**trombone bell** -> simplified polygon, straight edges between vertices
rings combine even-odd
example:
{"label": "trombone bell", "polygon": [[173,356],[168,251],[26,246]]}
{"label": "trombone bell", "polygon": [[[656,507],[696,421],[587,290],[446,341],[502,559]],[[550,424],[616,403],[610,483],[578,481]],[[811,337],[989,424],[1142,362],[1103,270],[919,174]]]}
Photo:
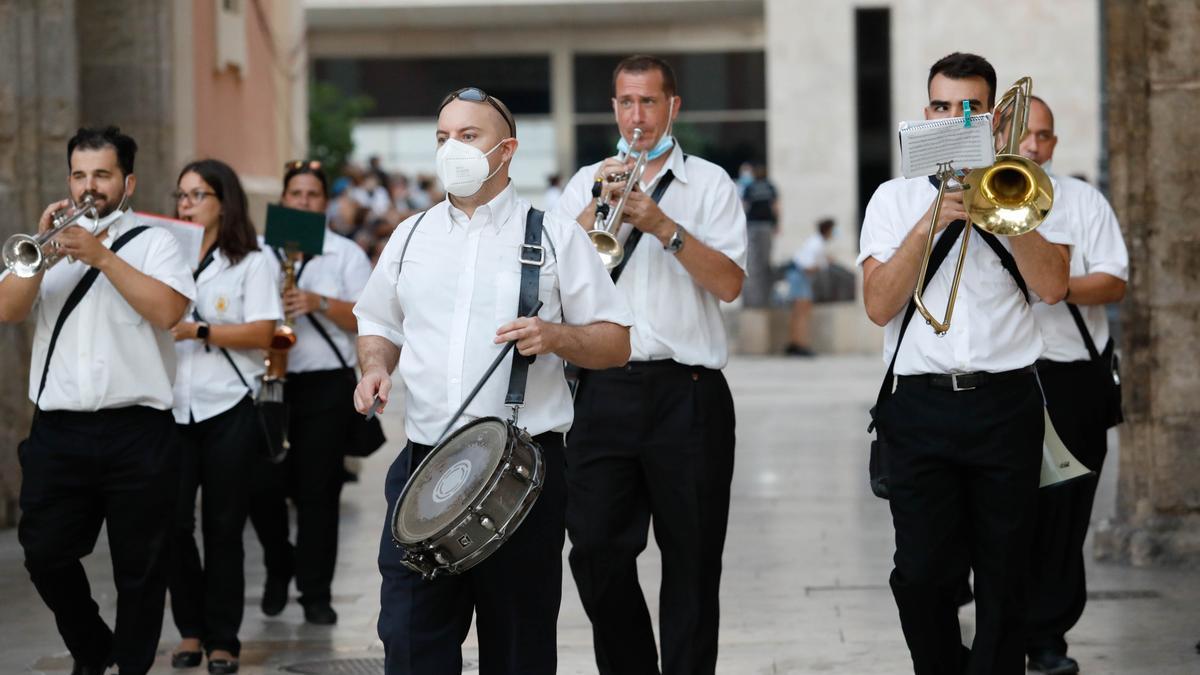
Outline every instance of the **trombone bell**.
{"label": "trombone bell", "polygon": [[1000,155],[992,166],[972,172],[968,177],[964,200],[971,221],[986,231],[999,236],[1018,236],[1034,230],[1046,219],[1053,204],[1053,187],[1047,173],[1034,162],[1018,155]]}

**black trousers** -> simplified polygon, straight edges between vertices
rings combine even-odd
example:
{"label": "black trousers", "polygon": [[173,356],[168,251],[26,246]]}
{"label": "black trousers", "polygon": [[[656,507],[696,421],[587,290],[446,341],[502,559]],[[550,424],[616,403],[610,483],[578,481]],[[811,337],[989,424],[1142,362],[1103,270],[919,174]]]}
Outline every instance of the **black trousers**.
{"label": "black trousers", "polygon": [[542,492],[516,532],[490,557],[461,575],[425,580],[402,564],[403,553],[392,539],[390,517],[412,470],[429,454],[431,447],[410,443],[389,468],[385,486],[389,518],[383,527],[378,562],[383,581],[378,631],[385,648],[387,675],[457,675],[463,668],[461,646],[470,629],[472,614],[476,615],[481,675],[554,675],[557,662],[556,627],[561,598],[566,488],[563,473],[562,434],[544,433],[534,439],[542,448],[546,471]]}
{"label": "black trousers", "polygon": [[[1033,531],[1032,517],[1037,495],[1044,424],[1042,396],[1032,371],[967,391],[956,392],[932,388],[922,379],[901,377],[896,391],[880,410],[879,427],[890,448],[890,504],[896,536],[895,566],[890,581],[916,674],[1024,673],[1024,631],[1027,554]],[[969,570],[975,571],[976,635],[971,650],[963,648],[957,614],[959,591]]]}
{"label": "black trousers", "polygon": [[[169,586],[173,618],[182,637],[201,639],[206,652],[226,650],[237,656],[240,652],[239,632],[244,608],[243,537],[249,498],[249,471],[253,455],[264,453],[254,403],[247,397],[229,410],[203,421],[178,426],[178,451],[181,463],[181,484],[173,531]],[[195,511],[197,491],[201,493],[202,532],[204,553],[203,566],[195,539]]]}
{"label": "black trousers", "polygon": [[[23,512],[18,531],[30,577],[48,608],[54,613],[59,631],[76,663],[99,666],[113,658],[125,675],[145,674],[152,666],[160,636],[166,591],[168,533],[178,493],[178,464],[174,445],[175,426],[171,413],[139,406],[90,412],[39,411],[35,416],[30,436],[18,449],[24,477],[19,501]],[[117,599],[116,629],[112,631],[101,618],[80,559],[91,553],[104,523],[107,527]]]}
{"label": "black trousers", "polygon": [[[286,460],[276,467],[257,461],[253,473],[262,479],[252,490],[250,518],[263,546],[266,567],[270,576],[288,576],[294,573],[301,604],[323,604],[331,601],[331,588],[337,557],[340,496],[343,484],[343,463],[351,418],[354,413],[352,395],[356,380],[350,368],[288,375],[285,394],[289,407],[289,452]],[[285,495],[292,499],[298,517],[295,548],[288,542],[288,519]]]}
{"label": "black trousers", "polygon": [[1065,655],[1067,648],[1065,635],[1081,617],[1086,601],[1083,547],[1089,525],[1099,474],[1107,453],[1107,431],[1102,420],[1105,402],[1103,389],[1080,385],[1097,379],[1088,375],[1096,367],[1088,361],[1070,363],[1038,362],[1039,377],[1046,397],[1051,421],[1066,447],[1086,466],[1097,473],[1059,486],[1039,490],[1035,531],[1032,548],[1035,558],[1030,580],[1027,650],[1048,649]]}
{"label": "black trousers", "polygon": [[585,609],[591,621],[597,663],[601,673],[627,675],[658,673],[658,654],[648,609],[637,576],[636,559],[646,546],[651,519],[663,564],[660,598],[660,627],[663,673],[692,675],[715,672],[719,621],[719,588],[734,460],[735,418],[731,394],[721,371],[662,361],[634,363],[618,369],[586,372],[576,402],[576,415],[566,451],[568,492],[567,528],[572,544],[569,561]]}

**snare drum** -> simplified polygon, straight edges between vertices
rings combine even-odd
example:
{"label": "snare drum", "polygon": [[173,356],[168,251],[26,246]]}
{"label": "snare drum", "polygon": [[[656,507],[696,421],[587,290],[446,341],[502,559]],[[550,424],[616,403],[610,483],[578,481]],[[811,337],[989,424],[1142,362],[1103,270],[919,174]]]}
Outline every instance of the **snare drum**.
{"label": "snare drum", "polygon": [[431,451],[412,474],[398,499],[392,515],[391,528],[394,540],[406,553],[403,564],[429,579],[444,574],[459,574],[482,562],[512,535],[528,513],[542,490],[545,472],[541,449],[525,431],[500,418],[485,417],[464,426]]}

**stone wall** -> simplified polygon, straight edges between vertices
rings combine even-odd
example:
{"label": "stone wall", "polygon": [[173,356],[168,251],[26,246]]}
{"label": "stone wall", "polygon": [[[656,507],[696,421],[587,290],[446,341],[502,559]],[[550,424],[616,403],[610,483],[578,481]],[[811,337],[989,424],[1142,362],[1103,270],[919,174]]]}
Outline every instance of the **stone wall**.
{"label": "stone wall", "polygon": [[1200,333],[1200,204],[1194,199],[1200,180],[1194,149],[1200,146],[1200,131],[1194,111],[1200,106],[1200,5],[1169,0],[1105,0],[1105,19],[1111,200],[1123,226],[1129,247],[1131,275],[1122,321],[1124,363],[1122,368],[1126,421],[1121,430],[1117,518],[1097,531],[1097,556],[1138,565],[1200,563],[1200,386],[1200,351],[1195,340]]}

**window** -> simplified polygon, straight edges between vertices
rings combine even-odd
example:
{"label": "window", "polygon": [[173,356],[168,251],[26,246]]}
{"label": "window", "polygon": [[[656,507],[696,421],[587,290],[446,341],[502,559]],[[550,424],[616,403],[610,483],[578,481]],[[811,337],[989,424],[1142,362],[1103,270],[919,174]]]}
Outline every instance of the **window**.
{"label": "window", "polygon": [[222,0],[216,7],[216,69],[220,73],[227,68],[231,68],[243,75],[246,70],[247,55],[246,38],[246,23],[241,0]]}

